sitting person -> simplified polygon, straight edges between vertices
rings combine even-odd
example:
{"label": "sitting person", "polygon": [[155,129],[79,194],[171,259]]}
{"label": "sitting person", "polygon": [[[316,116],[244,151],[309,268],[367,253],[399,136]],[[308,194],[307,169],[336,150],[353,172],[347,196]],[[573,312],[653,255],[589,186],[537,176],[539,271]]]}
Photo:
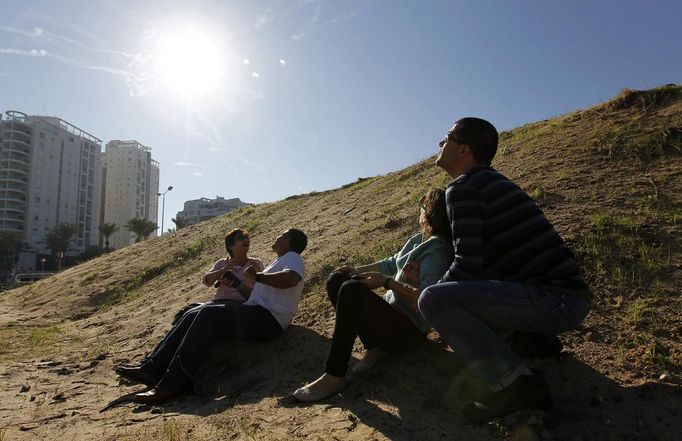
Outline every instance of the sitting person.
{"label": "sitting person", "polygon": [[[291,229],[278,236],[271,247],[278,257],[259,273],[252,266],[243,271],[244,282],[235,287],[241,294],[247,290],[240,285],[249,284],[253,286],[247,301],[209,302],[186,313],[170,331],[151,355],[138,366],[120,367],[115,370],[120,375],[152,387],[149,391],[136,394],[133,398],[134,402],[151,404],[164,401],[189,391],[192,385],[193,376],[210,348],[216,342],[228,340],[267,342],[281,335],[297,311],[303,286],[304,264],[300,256],[307,245],[307,237],[301,230]],[[218,279],[214,274],[207,282]],[[234,279],[239,277],[233,272]]]}
{"label": "sitting person", "polygon": [[[229,301],[233,300],[242,301],[247,300],[254,285],[246,278],[245,273],[249,267],[253,267],[257,272],[263,272],[263,262],[257,258],[247,257],[250,245],[249,233],[241,229],[234,229],[225,236],[225,245],[228,256],[215,262],[214,266],[202,278],[202,283],[207,286],[213,286],[217,287],[213,302]],[[225,276],[233,273],[236,278],[230,279]]]}
{"label": "sitting person", "polygon": [[[384,353],[385,349],[398,346],[414,335],[423,335],[429,327],[417,310],[417,300],[421,290],[438,281],[452,261],[452,249],[450,245],[450,230],[446,214],[444,190],[435,188],[421,198],[419,222],[422,229],[421,233],[411,237],[397,254],[375,263],[355,268],[341,267],[331,274],[327,282],[327,293],[332,304],[336,309],[336,322],[330,350],[323,375],[313,382],[295,391],[292,395],[300,401],[316,401],[334,395],[345,387],[345,376],[355,340],[358,335],[367,351],[363,359],[353,369],[355,373],[371,368]],[[387,291],[383,298],[376,295],[373,290],[383,286]]]}
{"label": "sitting person", "polygon": [[[260,259],[248,257],[248,252],[250,245],[249,233],[241,229],[234,229],[225,236],[225,246],[228,257],[219,259],[208,272],[203,275],[201,280],[204,285],[217,288],[212,303],[244,302],[250,294],[253,284],[246,281],[243,273],[249,266],[253,266],[257,271],[263,271],[263,265]],[[206,303],[192,303],[182,308],[175,316],[171,324],[175,326],[186,316],[193,318]],[[122,376],[134,381],[139,381],[140,379],[127,374],[129,366],[117,366],[114,370]],[[145,360],[152,358],[156,352],[162,350],[171,334],[169,331],[152,352]],[[226,278],[227,271],[232,271],[236,277],[232,279]],[[242,284],[237,284],[236,280],[240,280]]]}
{"label": "sitting person", "polygon": [[436,163],[453,179],[445,192],[456,258],[439,283],[425,289],[419,299],[419,309],[428,321],[460,358],[468,371],[483,381],[487,390],[464,405],[463,414],[469,421],[482,422],[526,408],[550,409],[553,405],[548,386],[540,372],[531,370],[503,339],[504,333],[519,332],[534,334],[556,342],[556,334],[576,328],[589,312],[592,293],[581,275],[575,258],[553,226],[531,198],[517,185],[490,166],[498,146],[498,134],[494,126],[485,120],[470,117],[458,120],[440,143],[440,151]]}

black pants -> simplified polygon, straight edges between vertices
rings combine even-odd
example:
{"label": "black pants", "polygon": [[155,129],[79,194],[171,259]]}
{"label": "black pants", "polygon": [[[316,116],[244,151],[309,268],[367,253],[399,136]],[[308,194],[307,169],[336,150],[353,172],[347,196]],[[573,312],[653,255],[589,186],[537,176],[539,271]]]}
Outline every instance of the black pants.
{"label": "black pants", "polygon": [[336,377],[344,377],[347,369],[356,337],[360,338],[366,349],[371,349],[379,346],[390,350],[402,347],[405,342],[410,340],[421,333],[408,316],[394,308],[383,299],[359,281],[353,280],[345,273],[332,273],[327,281],[326,289],[330,300],[336,309],[336,321],[330,350],[326,363],[325,372]]}
{"label": "black pants", "polygon": [[283,332],[282,327],[266,308],[256,305],[245,305],[241,302],[211,302],[187,311],[171,330],[166,335],[142,365],[143,369],[160,379],[158,386],[181,392],[187,391],[191,387],[194,374],[212,346],[219,341],[243,341],[264,342],[272,340]]}

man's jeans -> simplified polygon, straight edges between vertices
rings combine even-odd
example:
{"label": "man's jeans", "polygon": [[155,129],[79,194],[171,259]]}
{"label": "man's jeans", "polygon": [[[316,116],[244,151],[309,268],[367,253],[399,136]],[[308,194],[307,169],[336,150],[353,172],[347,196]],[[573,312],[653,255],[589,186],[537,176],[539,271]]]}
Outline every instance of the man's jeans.
{"label": "man's jeans", "polygon": [[589,312],[589,302],[584,296],[571,296],[515,282],[485,281],[444,282],[428,287],[422,292],[418,303],[421,313],[461,359],[465,366],[474,370],[476,375],[492,387],[507,387],[506,380],[526,366],[498,336],[505,331],[522,331],[543,334],[555,334],[576,328]]}

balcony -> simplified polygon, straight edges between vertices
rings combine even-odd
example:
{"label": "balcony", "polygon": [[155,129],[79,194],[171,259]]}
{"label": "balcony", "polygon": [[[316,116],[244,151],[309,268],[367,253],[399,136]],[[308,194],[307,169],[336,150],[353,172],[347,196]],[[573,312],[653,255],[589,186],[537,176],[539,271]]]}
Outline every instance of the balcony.
{"label": "balcony", "polygon": [[0,213],[4,213],[9,214],[14,213],[18,213],[22,215],[22,221],[23,219],[23,215],[25,212],[25,206],[11,206],[6,205],[4,206],[0,205]]}
{"label": "balcony", "polygon": [[4,211],[4,210],[0,209],[0,221],[20,222],[23,224],[25,217],[24,215],[19,215]]}
{"label": "balcony", "polygon": [[13,142],[18,142],[30,145],[31,141],[31,134],[26,132],[17,130],[11,128],[5,130],[5,134],[4,139]]}
{"label": "balcony", "polygon": [[18,187],[13,185],[9,185],[9,183],[4,181],[1,177],[0,180],[0,193],[4,192],[9,193],[16,193],[20,195],[21,195],[22,200],[25,200],[26,193],[27,189],[24,185],[24,187]]}
{"label": "balcony", "polygon": [[29,171],[29,166],[28,162],[19,159],[13,158],[0,158],[0,169],[13,171],[20,172],[26,175]]}
{"label": "balcony", "polygon": [[26,166],[30,166],[29,154],[24,152],[10,151],[5,150],[0,153],[0,161],[16,161],[21,163]]}
{"label": "balcony", "polygon": [[23,188],[25,192],[26,190],[27,178],[26,178],[22,176],[16,176],[16,174],[12,174],[14,175],[10,175],[0,176],[0,181],[15,183],[23,184],[23,187],[17,187],[19,188]]}
{"label": "balcony", "polygon": [[14,232],[23,233],[24,229],[23,228],[23,223],[21,224],[16,224],[16,225],[11,223],[7,224],[2,224],[4,223],[0,222],[0,229],[3,231],[10,231]]}
{"label": "balcony", "polygon": [[26,202],[26,198],[21,191],[22,195],[18,196],[14,192],[10,193],[4,191],[5,189],[0,188],[0,203],[1,205],[3,201],[7,202],[11,202],[21,204],[25,204]]}

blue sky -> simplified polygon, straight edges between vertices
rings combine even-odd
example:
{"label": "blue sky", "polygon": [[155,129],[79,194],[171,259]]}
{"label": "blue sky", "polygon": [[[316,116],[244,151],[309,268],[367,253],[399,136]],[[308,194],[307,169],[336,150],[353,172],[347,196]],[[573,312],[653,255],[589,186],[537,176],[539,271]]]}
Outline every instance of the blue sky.
{"label": "blue sky", "polygon": [[587,107],[613,97],[623,88],[643,89],[682,81],[682,4],[678,1],[406,1],[370,0],[208,1],[80,0],[62,1],[0,0],[0,109],[58,116],[104,140],[134,139],[152,148],[152,156],[161,163],[161,189],[174,185],[166,200],[166,227],[185,200],[219,195],[251,202],[274,201],[290,195],[333,188],[357,179],[397,170],[436,153],[437,143],[455,119],[470,115],[485,117],[502,130]]}

